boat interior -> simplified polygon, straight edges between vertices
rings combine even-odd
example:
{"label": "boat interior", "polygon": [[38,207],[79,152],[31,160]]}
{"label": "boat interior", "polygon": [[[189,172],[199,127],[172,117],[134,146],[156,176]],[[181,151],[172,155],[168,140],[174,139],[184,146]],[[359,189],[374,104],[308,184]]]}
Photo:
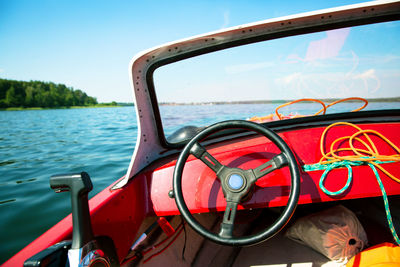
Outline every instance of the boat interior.
{"label": "boat interior", "polygon": [[[67,262],[72,266],[205,266],[273,266],[277,267],[324,266],[341,266],[352,260],[349,266],[360,266],[364,258],[361,251],[385,244],[384,249],[395,251],[390,261],[396,263],[400,241],[395,230],[400,228],[400,156],[399,57],[377,55],[377,62],[387,63],[381,71],[359,67],[361,60],[351,49],[343,55],[339,53],[350,33],[349,27],[371,24],[381,38],[399,38],[400,1],[376,1],[283,17],[221,30],[170,43],[140,53],[131,61],[131,76],[138,126],[136,146],[126,175],[115,182],[88,201],[88,193],[91,189],[90,177],[86,173],[53,176],[50,180],[51,188],[58,192],[71,191],[72,213],[34,241],[7,262],[5,266],[37,266],[46,261],[55,265]],[[213,101],[194,103],[186,91],[186,82],[175,82],[193,72],[184,65],[158,77],[168,77],[166,93],[156,93],[158,68],[199,56],[221,51],[226,54],[226,61],[216,60],[215,64],[228,62],[234,54],[227,49],[255,43],[272,44],[276,52],[286,48],[273,40],[300,35],[285,47],[290,48],[306,34],[326,32],[328,37],[317,35],[306,41],[302,51],[309,57],[299,60],[289,50],[287,59],[277,58],[284,67],[260,61],[250,66],[245,58],[242,64],[221,68],[229,83],[234,78],[243,79],[244,83],[236,82],[219,95],[215,90],[221,87],[208,82],[209,87],[195,87],[201,94],[197,97],[210,96],[221,101],[248,90],[253,102],[239,102],[241,95],[227,104]],[[274,102],[257,102],[261,98],[279,95],[294,100],[301,84],[309,92],[304,80],[315,82],[316,77],[321,79],[323,85],[318,87],[320,100],[311,99],[310,93],[273,111]],[[271,78],[279,88],[266,96],[250,90],[260,81],[251,77],[260,67],[263,76],[289,69],[294,72],[283,78]],[[330,43],[329,33],[342,40],[339,48],[325,57],[321,55],[322,47],[317,54],[309,54],[307,48]],[[315,113],[288,113],[286,105],[302,102],[317,102],[323,108],[312,106]],[[357,47],[362,51],[368,38],[360,39],[359,34],[369,35],[371,31],[361,27],[354,31],[355,40],[362,41]],[[202,64],[195,61],[194,84],[208,79],[196,67]],[[191,104],[168,102],[170,95],[183,96]],[[290,69],[295,60],[303,70],[316,69],[299,79],[298,67]],[[340,97],[349,104],[346,110],[335,109]],[[323,63],[332,63],[333,76],[327,76]],[[347,64],[349,68],[339,76],[336,67]],[[206,59],[205,69],[211,69],[210,80],[216,75]],[[366,93],[372,109],[354,109],[368,103]],[[183,89],[172,94],[171,90],[182,83]],[[333,87],[341,95],[329,98]],[[368,53],[365,61],[368,67],[372,57]],[[394,34],[381,34],[383,30],[393,30]],[[380,39],[369,46],[385,44]],[[386,23],[380,29],[374,27],[381,22]],[[400,53],[397,45],[392,50],[384,49]],[[327,107],[336,111],[329,114]],[[369,82],[380,87],[367,86]],[[382,78],[377,84],[378,73]],[[249,52],[259,51],[257,47]],[[383,78],[391,76],[388,82]],[[288,91],[288,84],[294,87]]]}
{"label": "boat interior", "polygon": [[[247,246],[221,245],[211,241],[193,230],[177,211],[172,190],[174,168],[177,164],[177,155],[170,156],[152,165],[142,173],[147,177],[148,205],[155,216],[146,216],[135,240],[162,216],[166,217],[174,230],[170,237],[161,227],[139,245],[128,255],[124,264],[131,266],[145,264],[149,266],[159,266],[167,262],[173,262],[180,266],[342,266],[343,262],[333,260],[317,251],[305,242],[288,237],[287,231],[301,218],[320,213],[338,206],[344,206],[356,215],[367,235],[367,242],[360,244],[354,241],[353,236],[347,236],[346,245],[366,248],[394,240],[388,224],[383,197],[377,180],[369,166],[361,166],[353,167],[353,179],[350,185],[341,195],[331,196],[324,194],[318,186],[320,177],[325,170],[306,171],[304,166],[319,161],[320,154],[309,149],[319,149],[320,137],[329,124],[339,120],[336,114],[331,122],[325,118],[322,122],[316,117],[300,118],[288,128],[276,130],[294,152],[298,166],[303,166],[300,170],[300,191],[297,208],[288,222],[279,233],[274,234],[265,241]],[[290,172],[287,166],[279,170],[275,170],[256,182],[254,188],[244,197],[245,201],[239,205],[234,224],[233,236],[249,236],[256,235],[276,223],[286,208],[291,189]],[[184,173],[185,177],[182,186],[183,195],[189,209],[199,223],[216,235],[221,231],[226,203],[220,181],[212,170],[194,156],[190,156],[186,163],[188,169],[193,171]],[[279,151],[274,143],[263,136],[238,132],[236,138],[221,142],[221,134],[214,137],[218,141],[213,144],[212,139],[206,147],[208,152],[223,165],[233,168],[254,169],[264,164],[266,160],[278,156]],[[379,113],[363,112],[340,114],[355,125],[367,129],[375,129],[395,143],[399,142],[396,128],[400,127],[397,112],[392,110]],[[400,212],[399,183],[394,180],[382,178],[388,197],[392,219],[395,228],[399,227]],[[329,173],[324,183],[329,190],[337,191],[345,185],[348,178],[348,169],[340,168]],[[393,148],[375,135],[372,140],[384,155],[396,153]],[[386,163],[384,168],[395,176],[400,175],[397,163]],[[329,143],[343,135],[344,131],[336,131],[326,136]],[[280,122],[276,122],[275,127],[286,127]],[[345,125],[346,130],[352,127]]]}
{"label": "boat interior", "polygon": [[[283,266],[344,266],[339,262],[333,261],[306,245],[285,236],[285,229],[267,241],[256,245],[243,247],[221,246],[200,236],[184,223],[183,225],[181,216],[175,216],[168,219],[177,230],[176,234],[164,245],[156,246],[168,237],[161,229],[139,247],[145,251],[154,247],[151,251],[136,258],[134,253],[128,256],[132,261],[127,261],[126,266],[164,266],[166,262],[174,262],[174,266]],[[387,242],[392,242],[393,238],[387,225],[382,198],[378,197],[375,198],[361,199],[320,204],[316,203],[298,206],[294,216],[285,228],[289,228],[297,218],[328,209],[336,205],[342,205],[354,212],[366,231],[368,238],[368,246],[372,246]],[[280,208],[266,208],[259,209],[239,211],[236,218],[238,235],[248,235],[263,229],[266,225],[270,225],[280,212]],[[222,213],[197,214],[196,219],[217,233]],[[389,197],[394,221],[399,222],[400,206],[400,200],[398,196]],[[150,216],[147,223],[149,225],[158,219]],[[163,250],[176,236],[178,236],[167,249]],[[400,227],[398,222],[395,227]]]}

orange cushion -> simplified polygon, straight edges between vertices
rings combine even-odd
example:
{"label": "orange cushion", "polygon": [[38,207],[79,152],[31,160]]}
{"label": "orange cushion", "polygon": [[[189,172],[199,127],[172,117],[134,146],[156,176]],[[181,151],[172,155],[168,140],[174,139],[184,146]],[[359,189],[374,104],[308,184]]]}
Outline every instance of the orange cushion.
{"label": "orange cushion", "polygon": [[400,247],[389,243],[384,243],[372,247],[365,250],[361,252],[352,258],[350,260],[346,265],[346,267],[379,267],[383,266],[392,267],[400,267]]}

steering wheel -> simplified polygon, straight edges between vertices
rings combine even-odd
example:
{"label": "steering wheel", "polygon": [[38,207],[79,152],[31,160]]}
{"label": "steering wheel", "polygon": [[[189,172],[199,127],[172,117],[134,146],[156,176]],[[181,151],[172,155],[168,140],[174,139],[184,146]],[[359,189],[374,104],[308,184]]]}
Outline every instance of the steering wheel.
{"label": "steering wheel", "polygon": [[[253,245],[269,239],[283,228],[292,216],[297,205],[300,189],[300,176],[298,166],[295,158],[291,150],[281,137],[271,130],[253,122],[238,120],[233,120],[216,123],[204,129],[195,136],[192,139],[184,148],[179,156],[174,170],[173,181],[173,190],[176,204],[181,214],[191,227],[199,234],[215,242],[223,245],[238,246]],[[273,224],[258,233],[249,236],[237,237],[233,235],[235,217],[238,205],[247,194],[257,180],[269,173],[285,166],[289,166],[291,178],[291,188],[288,202],[280,216]],[[191,214],[184,200],[182,189],[182,174],[184,166],[189,154],[193,155],[204,163],[215,173],[220,182],[227,204],[218,235],[203,227]],[[210,154],[199,142],[214,133],[226,129],[244,129],[256,132],[266,137],[274,143],[282,152],[267,162],[258,167],[253,169],[245,170],[238,168],[231,168],[223,165]]]}

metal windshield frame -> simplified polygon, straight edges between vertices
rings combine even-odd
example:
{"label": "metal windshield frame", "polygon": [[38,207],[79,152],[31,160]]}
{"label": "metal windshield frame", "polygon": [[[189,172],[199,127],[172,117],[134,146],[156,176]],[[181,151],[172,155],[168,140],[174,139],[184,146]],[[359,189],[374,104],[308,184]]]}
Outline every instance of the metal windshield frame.
{"label": "metal windshield frame", "polygon": [[138,126],[138,135],[134,152],[125,177],[113,186],[114,190],[122,187],[139,172],[155,160],[177,152],[179,148],[167,142],[164,135],[153,80],[153,74],[156,69],[164,65],[196,56],[232,47],[269,40],[303,34],[374,23],[397,20],[400,18],[400,1],[374,1],[364,3],[345,6],[281,17],[224,29],[217,31],[169,43],[141,52],[132,59],[130,65],[130,75]]}

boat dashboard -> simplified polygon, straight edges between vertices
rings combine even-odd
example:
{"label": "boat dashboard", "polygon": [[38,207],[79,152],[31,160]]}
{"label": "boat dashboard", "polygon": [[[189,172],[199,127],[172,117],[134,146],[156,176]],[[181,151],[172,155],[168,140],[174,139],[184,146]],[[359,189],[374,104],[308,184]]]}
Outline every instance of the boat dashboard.
{"label": "boat dashboard", "polygon": [[[292,120],[290,124],[281,121],[264,125],[271,126],[290,148],[295,156],[300,172],[300,193],[298,204],[305,204],[381,196],[382,192],[372,169],[366,164],[359,166],[351,166],[352,172],[349,182],[349,170],[344,166],[333,169],[325,176],[321,186],[321,178],[326,170],[311,168],[321,160],[321,138],[329,124],[339,121],[344,118],[335,114],[335,120],[329,120],[317,121],[322,118],[301,118]],[[249,134],[239,133],[233,138],[227,134],[214,137],[204,145],[209,153],[223,165],[232,168],[240,168],[246,170],[254,169],[264,164],[276,156],[281,152],[273,142],[265,137],[253,133]],[[220,181],[214,171],[191,154],[185,164],[182,176],[182,191],[187,206],[191,213],[199,213],[225,210],[226,202]],[[165,216],[179,214],[174,198],[172,189],[174,172],[178,154],[167,157],[153,164],[140,174],[147,182],[149,212],[159,216]],[[247,209],[271,207],[278,207],[287,205],[291,186],[289,167],[285,166],[270,173],[258,180],[237,209]],[[398,111],[382,111],[374,114],[369,112],[350,113],[347,121],[351,121],[363,130],[367,130],[373,132],[370,137],[374,145],[378,148],[380,155],[392,155],[397,153],[393,147],[376,133],[378,133],[394,144],[400,144],[399,136],[400,126]],[[339,138],[353,135],[357,130],[347,125],[339,125],[331,130],[324,136],[323,145],[327,146]],[[400,194],[400,184],[379,170],[383,185],[388,195]],[[399,162],[389,162],[381,164],[387,172],[396,177],[400,176]],[[325,194],[324,189],[334,193],[343,190],[340,194],[334,195]],[[362,141],[357,141],[357,146],[363,146]]]}

